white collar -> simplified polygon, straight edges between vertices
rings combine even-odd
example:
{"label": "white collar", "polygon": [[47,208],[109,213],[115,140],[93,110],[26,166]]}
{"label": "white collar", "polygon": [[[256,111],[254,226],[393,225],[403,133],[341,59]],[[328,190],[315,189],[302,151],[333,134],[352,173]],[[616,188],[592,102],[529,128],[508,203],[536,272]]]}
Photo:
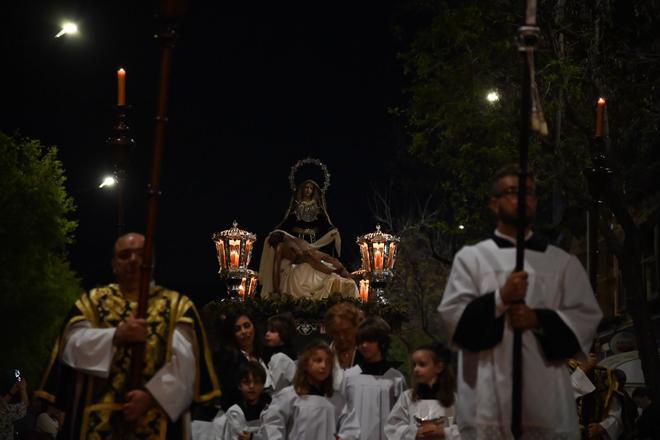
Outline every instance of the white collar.
{"label": "white collar", "polygon": [[[496,229],[493,234],[498,237],[506,240],[510,242],[515,245],[516,243],[516,238],[512,237],[509,236],[503,233],[502,233]],[[529,240],[533,234],[533,231],[530,230],[527,234],[525,238],[525,241]]]}

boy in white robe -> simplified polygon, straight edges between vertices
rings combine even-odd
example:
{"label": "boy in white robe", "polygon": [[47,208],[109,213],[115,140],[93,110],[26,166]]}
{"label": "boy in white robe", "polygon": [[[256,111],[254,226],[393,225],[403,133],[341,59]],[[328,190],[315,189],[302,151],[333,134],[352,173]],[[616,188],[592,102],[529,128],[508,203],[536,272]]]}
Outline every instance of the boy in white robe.
{"label": "boy in white robe", "polygon": [[272,402],[262,417],[262,426],[256,438],[272,440],[359,440],[360,430],[354,410],[348,406],[343,396],[332,388],[332,371],[334,354],[326,343],[319,341],[310,345],[301,355],[299,359],[294,384],[275,394]]}
{"label": "boy in white robe", "polygon": [[260,430],[261,424],[261,415],[270,402],[270,398],[264,391],[267,373],[259,362],[250,361],[240,365],[238,376],[240,382],[239,387],[242,397],[240,402],[231,406],[226,412],[213,420],[213,440],[246,440],[257,439],[253,434]]}
{"label": "boy in white robe", "polygon": [[297,357],[293,345],[293,339],[295,332],[295,323],[291,317],[283,315],[277,315],[269,318],[267,322],[267,327],[265,337],[265,347],[263,351],[263,357],[268,367],[268,372],[273,394],[292,384],[296,369],[296,365],[294,361]]}
{"label": "boy in white robe", "polygon": [[575,438],[579,434],[573,393],[564,361],[579,353],[587,354],[602,315],[583,267],[575,257],[532,236],[529,226],[536,212],[535,180],[530,176],[527,180],[527,212],[525,264],[523,271],[513,272],[516,257],[515,242],[517,219],[518,169],[510,166],[496,174],[489,206],[498,219],[494,237],[463,248],[456,255],[439,310],[453,347],[459,349],[457,418],[463,438],[511,439],[512,393],[512,362],[514,329],[522,332],[522,438],[546,439]]}
{"label": "boy in white robe", "polygon": [[343,392],[349,403],[356,411],[360,426],[361,434],[361,440],[378,440],[385,439],[384,427],[388,416],[397,400],[406,387],[406,382],[402,373],[396,369],[394,364],[387,360],[387,352],[389,347],[391,330],[389,326],[383,319],[376,317],[368,317],[359,326],[357,336],[357,347],[363,358],[359,364],[345,371],[343,388]]}

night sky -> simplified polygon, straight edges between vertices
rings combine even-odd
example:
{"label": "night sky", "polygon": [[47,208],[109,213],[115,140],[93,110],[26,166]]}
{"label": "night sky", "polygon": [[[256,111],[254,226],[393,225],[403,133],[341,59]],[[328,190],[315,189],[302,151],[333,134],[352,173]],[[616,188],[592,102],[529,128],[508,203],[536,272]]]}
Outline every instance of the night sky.
{"label": "night sky", "polygon": [[[316,157],[326,163],[333,178],[327,197],[330,216],[343,235],[343,258],[351,269],[357,269],[356,236],[374,230],[375,222],[367,204],[372,184],[386,180],[393,154],[402,148],[400,123],[388,114],[388,108],[402,101],[403,74],[396,57],[401,48],[393,33],[397,12],[392,2],[291,3],[287,2],[191,2],[180,33],[181,37],[174,55],[156,246],[157,282],[189,294],[199,305],[223,293],[211,233],[229,227],[234,219],[258,236],[257,251],[263,246],[263,238],[283,217],[291,195],[287,179],[291,165],[301,158]],[[112,281],[109,261],[115,234],[115,193],[96,189],[102,175],[113,170],[106,139],[111,133],[116,92],[116,70],[123,66],[127,72],[127,102],[132,106],[131,123],[137,146],[133,154],[127,184],[128,230],[143,231],[146,215],[146,186],[152,147],[160,48],[154,39],[156,2],[140,1],[22,1],[3,6],[2,44],[3,68],[0,76],[3,86],[0,130],[10,134],[16,132],[57,147],[68,177],[67,188],[75,199],[79,224],[70,252],[71,262],[86,288]],[[64,18],[78,22],[80,36],[54,39]],[[258,269],[258,251],[250,268]]]}

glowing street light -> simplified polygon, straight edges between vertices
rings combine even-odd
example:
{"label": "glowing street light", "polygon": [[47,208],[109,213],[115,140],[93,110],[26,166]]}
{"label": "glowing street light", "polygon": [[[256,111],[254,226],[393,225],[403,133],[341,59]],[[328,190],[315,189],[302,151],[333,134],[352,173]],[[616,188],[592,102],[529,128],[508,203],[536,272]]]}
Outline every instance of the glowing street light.
{"label": "glowing street light", "polygon": [[111,176],[105,176],[102,182],[99,186],[99,188],[110,187],[115,186],[113,185],[117,184],[117,180],[115,177]]}
{"label": "glowing street light", "polygon": [[55,38],[59,38],[64,35],[66,34],[70,35],[74,35],[78,33],[78,25],[72,22],[67,22],[62,25],[62,26],[61,30],[55,35]]}
{"label": "glowing street light", "polygon": [[458,229],[462,231],[463,230],[465,229],[464,225],[460,224],[462,225],[458,225]]}
{"label": "glowing street light", "polygon": [[493,104],[498,101],[499,101],[500,97],[500,96],[497,91],[491,91],[487,94],[486,99],[489,103]]}

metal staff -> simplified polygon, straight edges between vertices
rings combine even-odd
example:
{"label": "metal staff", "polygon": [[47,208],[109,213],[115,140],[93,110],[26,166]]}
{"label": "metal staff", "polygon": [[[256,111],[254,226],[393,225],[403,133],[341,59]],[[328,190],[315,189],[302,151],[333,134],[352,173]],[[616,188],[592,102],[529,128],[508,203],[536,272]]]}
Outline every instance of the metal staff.
{"label": "metal staff", "polygon": [[[137,318],[146,318],[149,291],[153,266],[153,255],[158,197],[160,193],[160,186],[161,166],[165,132],[168,93],[171,67],[172,51],[177,34],[176,27],[185,10],[185,1],[179,0],[162,0],[160,7],[160,17],[164,24],[163,31],[157,36],[161,41],[161,55],[159,88],[150,181],[147,192],[148,196],[147,223],[145,239],[143,262],[141,269],[140,292],[138,302]],[[145,344],[137,344],[132,347],[131,360],[130,385],[129,390],[142,388],[142,373],[144,361],[145,349]]]}
{"label": "metal staff", "polygon": [[[543,134],[547,134],[547,128],[540,105],[540,100],[534,77],[534,51],[538,39],[539,29],[536,25],[536,0],[525,0],[525,24],[518,29],[518,49],[521,55],[522,79],[520,122],[518,199],[517,216],[516,259],[515,272],[524,270],[527,193],[528,165],[528,157],[530,129],[538,131]],[[514,333],[513,350],[512,405],[511,430],[515,438],[519,439],[522,435],[522,390],[523,386],[522,375],[523,368],[522,359],[522,332],[517,330]]]}

